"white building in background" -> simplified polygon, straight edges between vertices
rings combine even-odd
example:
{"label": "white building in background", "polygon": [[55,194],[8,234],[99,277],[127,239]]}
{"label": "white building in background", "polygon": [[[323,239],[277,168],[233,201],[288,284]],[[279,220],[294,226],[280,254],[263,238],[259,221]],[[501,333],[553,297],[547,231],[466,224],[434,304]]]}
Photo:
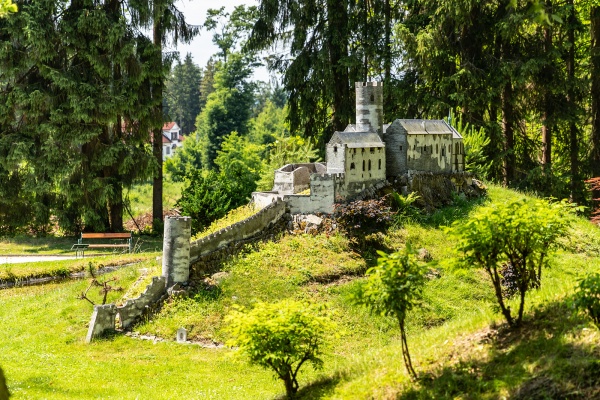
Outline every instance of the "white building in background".
{"label": "white building in background", "polygon": [[168,122],[163,125],[162,131],[163,135],[162,140],[163,155],[163,159],[169,158],[173,156],[176,151],[176,149],[182,146],[184,138],[180,133],[181,129],[176,122]]}

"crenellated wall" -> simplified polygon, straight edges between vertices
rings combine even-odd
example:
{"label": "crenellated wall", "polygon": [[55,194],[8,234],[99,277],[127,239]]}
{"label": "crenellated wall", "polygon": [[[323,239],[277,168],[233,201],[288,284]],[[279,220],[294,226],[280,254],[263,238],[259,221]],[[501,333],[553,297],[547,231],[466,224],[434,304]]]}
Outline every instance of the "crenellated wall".
{"label": "crenellated wall", "polygon": [[95,305],[89,326],[86,338],[87,343],[91,342],[94,338],[101,336],[106,332],[115,330],[115,319],[118,314],[123,328],[128,328],[151,307],[158,302],[165,295],[166,285],[166,278],[162,277],[153,277],[151,282],[140,296],[135,299],[128,300],[121,306],[116,306],[113,304],[99,305]]}
{"label": "crenellated wall", "polygon": [[234,242],[245,240],[257,235],[280,219],[286,213],[286,203],[279,199],[259,211],[259,212],[248,218],[216,232],[204,238],[191,242],[190,247],[190,264],[193,264],[203,256],[211,253]]}

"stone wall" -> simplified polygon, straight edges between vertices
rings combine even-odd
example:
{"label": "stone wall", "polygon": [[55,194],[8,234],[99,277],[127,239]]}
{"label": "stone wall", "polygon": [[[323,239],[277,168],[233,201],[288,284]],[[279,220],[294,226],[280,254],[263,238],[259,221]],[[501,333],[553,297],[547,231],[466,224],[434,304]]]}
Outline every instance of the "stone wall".
{"label": "stone wall", "polygon": [[165,295],[166,287],[166,281],[165,277],[153,277],[152,282],[148,285],[143,293],[136,299],[127,300],[122,306],[116,306],[113,304],[99,305],[95,305],[94,309],[90,322],[86,339],[87,344],[95,338],[101,336],[107,332],[115,330],[115,321],[116,315],[119,315],[122,328],[127,329],[140,317],[145,313],[147,309],[152,307]]}
{"label": "stone wall", "polygon": [[486,190],[474,179],[472,174],[465,172],[443,173],[414,172],[405,174],[391,182],[393,188],[403,195],[413,192],[419,195],[418,205],[430,211],[448,204],[452,204],[454,196],[464,196],[468,198],[480,197]]}
{"label": "stone wall", "polygon": [[206,274],[219,271],[223,263],[232,257],[238,254],[244,249],[246,245],[255,243],[266,240],[274,240],[278,234],[284,231],[288,226],[288,224],[291,219],[290,215],[286,213],[278,220],[264,229],[258,234],[250,238],[234,241],[227,244],[210,253],[203,255],[190,265],[190,278],[192,282],[197,282],[205,277]]}
{"label": "stone wall", "polygon": [[245,240],[251,238],[260,234],[271,225],[277,222],[286,213],[286,203],[281,200],[277,200],[264,208],[254,215],[246,219],[196,241],[191,242],[190,247],[190,264],[194,263],[204,256],[217,250],[228,246],[233,243]]}
{"label": "stone wall", "polygon": [[291,194],[298,193],[310,188],[310,175],[314,173],[322,173],[326,171],[326,167],[325,164],[319,163],[305,163],[303,164],[289,164],[275,171],[273,191],[285,194]]}

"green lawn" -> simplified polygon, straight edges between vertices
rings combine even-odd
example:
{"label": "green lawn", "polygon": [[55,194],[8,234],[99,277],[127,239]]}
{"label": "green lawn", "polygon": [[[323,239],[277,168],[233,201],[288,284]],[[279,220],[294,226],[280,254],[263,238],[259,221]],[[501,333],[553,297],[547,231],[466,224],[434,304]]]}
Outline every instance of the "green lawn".
{"label": "green lawn", "polygon": [[[456,269],[451,262],[453,244],[439,227],[465,217],[483,202],[461,202],[424,219],[421,223],[411,223],[364,239],[373,246],[359,251],[344,235],[286,236],[276,242],[264,243],[231,261],[223,268],[229,273],[218,285],[210,280],[189,299],[180,299],[167,304],[159,314],[135,327],[137,331],[170,339],[155,344],[118,335],[86,346],[83,342],[91,312],[90,304],[74,299],[88,284],[82,281],[0,291],[0,361],[15,399],[113,398],[168,399],[173,398],[206,399],[273,399],[283,396],[283,385],[267,371],[250,367],[233,357],[230,349],[209,349],[173,343],[177,327],[187,327],[190,338],[223,342],[228,338],[221,321],[233,304],[251,306],[254,300],[275,301],[285,298],[307,299],[329,305],[339,328],[331,337],[323,371],[307,370],[300,373],[301,397],[312,399],[406,399],[589,398],[600,397],[600,332],[572,308],[569,300],[577,279],[599,268],[600,230],[581,219],[544,274],[541,289],[531,293],[527,299],[525,327],[518,331],[507,331],[495,309],[495,299],[488,279],[479,271]],[[350,299],[367,267],[375,261],[374,248],[400,248],[408,240],[432,253],[431,278],[426,285],[423,304],[408,315],[409,344],[415,367],[423,380],[411,384],[403,366],[398,326],[393,319],[370,315],[365,309],[355,306]],[[118,271],[119,285],[128,287],[138,278],[140,267],[158,271],[158,260],[151,259]],[[521,194],[491,186],[489,201],[505,201]]]}

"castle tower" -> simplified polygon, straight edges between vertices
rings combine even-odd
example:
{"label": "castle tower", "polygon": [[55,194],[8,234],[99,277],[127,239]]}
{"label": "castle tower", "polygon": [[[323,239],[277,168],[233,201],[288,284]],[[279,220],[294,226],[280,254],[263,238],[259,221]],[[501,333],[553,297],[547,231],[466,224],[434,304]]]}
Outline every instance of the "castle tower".
{"label": "castle tower", "polygon": [[383,82],[355,82],[356,102],[356,127],[358,131],[372,131],[377,132],[381,137],[383,130]]}

